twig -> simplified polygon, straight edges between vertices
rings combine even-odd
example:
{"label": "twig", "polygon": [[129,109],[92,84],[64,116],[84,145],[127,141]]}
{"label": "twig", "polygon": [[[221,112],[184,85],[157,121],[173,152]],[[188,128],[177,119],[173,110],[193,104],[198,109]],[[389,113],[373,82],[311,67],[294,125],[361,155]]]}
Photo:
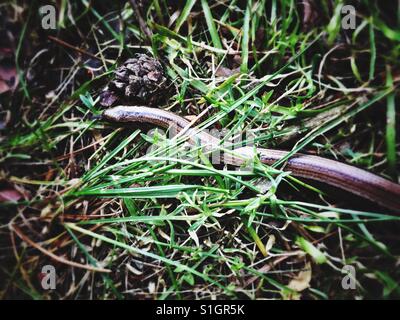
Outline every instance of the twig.
{"label": "twig", "polygon": [[90,57],[96,59],[100,61],[102,61],[102,59],[98,57],[93,54],[82,49],[72,45],[62,40],[52,36],[48,36],[49,39],[65,47],[72,49]]}
{"label": "twig", "polygon": [[149,40],[151,40],[152,36],[152,32],[151,31],[148,27],[141,14],[140,9],[136,1],[134,0],[130,0],[131,6],[132,6],[139,24],[142,31]]}

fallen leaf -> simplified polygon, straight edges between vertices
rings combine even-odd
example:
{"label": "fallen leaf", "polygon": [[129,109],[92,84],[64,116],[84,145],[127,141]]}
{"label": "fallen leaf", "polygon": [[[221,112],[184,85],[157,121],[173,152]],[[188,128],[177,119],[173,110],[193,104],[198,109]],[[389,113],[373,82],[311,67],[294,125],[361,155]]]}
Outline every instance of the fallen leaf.
{"label": "fallen leaf", "polygon": [[6,189],[4,190],[0,190],[0,202],[12,201],[15,202],[22,198],[22,195],[17,191],[13,189]]}
{"label": "fallen leaf", "polygon": [[276,239],[274,235],[270,235],[268,238],[267,245],[266,243],[265,248],[267,252],[267,253],[271,250],[276,241]]}
{"label": "fallen leaf", "polygon": [[298,275],[290,281],[287,287],[297,292],[300,292],[304,290],[309,287],[309,284],[311,280],[312,273],[311,264],[308,262],[305,267],[303,271],[300,271]]}
{"label": "fallen leaf", "polygon": [[215,74],[217,77],[229,77],[240,72],[240,68],[230,69],[226,67],[222,66],[219,66],[216,71]]}
{"label": "fallen leaf", "polygon": [[4,93],[5,92],[10,91],[15,89],[18,83],[18,78],[17,73],[15,67],[11,66],[8,66],[4,64],[0,64],[0,94]]}

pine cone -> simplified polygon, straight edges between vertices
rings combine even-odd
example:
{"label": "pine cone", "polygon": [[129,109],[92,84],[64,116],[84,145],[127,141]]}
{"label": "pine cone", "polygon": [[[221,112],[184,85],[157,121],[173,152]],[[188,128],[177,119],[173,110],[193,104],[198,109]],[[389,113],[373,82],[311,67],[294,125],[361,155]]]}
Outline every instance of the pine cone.
{"label": "pine cone", "polygon": [[151,106],[157,104],[165,95],[165,91],[167,84],[167,80],[160,62],[155,59],[144,54],[135,54],[135,57],[129,59],[116,69],[115,74],[115,79],[111,81],[107,88],[106,87],[101,97],[101,104],[108,107],[118,102],[139,103]]}

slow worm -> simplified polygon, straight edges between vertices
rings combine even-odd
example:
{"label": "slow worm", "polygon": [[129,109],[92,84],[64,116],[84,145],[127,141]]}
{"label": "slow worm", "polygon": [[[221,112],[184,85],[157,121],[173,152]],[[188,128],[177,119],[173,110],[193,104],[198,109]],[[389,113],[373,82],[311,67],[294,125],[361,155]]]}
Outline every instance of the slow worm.
{"label": "slow worm", "polygon": [[[400,213],[400,185],[383,178],[377,175],[356,167],[333,160],[317,156],[302,154],[295,154],[286,161],[285,169],[291,172],[293,176],[314,180],[334,186],[367,199],[380,205],[397,213]],[[208,150],[217,149],[220,140],[207,133],[190,127],[189,121],[170,112],[159,109],[140,106],[118,106],[103,111],[103,118],[110,121],[121,123],[132,123],[136,122],[152,124],[166,129],[171,128],[177,132],[188,136],[192,142],[197,141]],[[254,156],[254,151],[253,147],[242,147],[233,150],[234,154],[227,157],[223,157],[223,161],[228,164],[239,166]],[[258,148],[256,150],[262,163],[271,165],[278,160],[287,155],[288,151]]]}

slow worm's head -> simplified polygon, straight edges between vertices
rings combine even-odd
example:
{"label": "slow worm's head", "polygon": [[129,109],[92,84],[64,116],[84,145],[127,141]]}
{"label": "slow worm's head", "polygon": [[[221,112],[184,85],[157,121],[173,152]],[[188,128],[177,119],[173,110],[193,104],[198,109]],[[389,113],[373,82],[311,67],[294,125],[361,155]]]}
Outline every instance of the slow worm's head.
{"label": "slow worm's head", "polygon": [[132,108],[131,108],[124,106],[115,106],[117,107],[110,108],[105,110],[102,115],[103,119],[110,121],[117,122],[125,122],[129,121],[132,116],[133,111]]}

